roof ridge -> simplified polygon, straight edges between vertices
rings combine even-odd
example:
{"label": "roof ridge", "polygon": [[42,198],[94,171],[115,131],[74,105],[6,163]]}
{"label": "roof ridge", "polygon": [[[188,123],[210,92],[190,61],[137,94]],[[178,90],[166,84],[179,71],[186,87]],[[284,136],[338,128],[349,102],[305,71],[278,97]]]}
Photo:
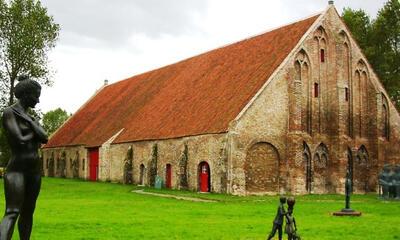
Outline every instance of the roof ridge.
{"label": "roof ridge", "polygon": [[301,18],[285,24],[274,27],[272,27],[269,29],[241,39],[233,41],[234,42],[224,44],[218,47],[209,49],[204,52],[187,57],[172,63],[154,68],[153,69],[138,73],[129,77],[120,80],[113,83],[108,84],[106,87],[111,86],[124,81],[130,80],[135,77],[148,73],[155,71],[157,71],[164,68],[184,62],[202,55],[205,55],[211,52],[212,52],[240,43],[263,35],[274,31],[283,28],[311,18],[315,17],[319,15],[323,15],[326,11],[326,10],[322,12],[319,12],[309,15],[306,17]]}
{"label": "roof ridge", "polygon": [[306,17],[301,18],[275,27],[270,27],[272,28],[263,31],[259,33],[254,34],[240,40],[234,41],[235,42],[225,44],[215,49],[211,50],[211,51],[226,47],[240,42],[244,41],[260,36],[285,27],[289,26],[316,16],[321,15],[325,12],[317,12],[319,13],[312,14]]}
{"label": "roof ridge", "polygon": [[[299,46],[300,46],[312,29],[314,29],[316,25],[320,22],[323,17],[327,12],[329,10],[330,6],[326,9],[326,10],[322,12],[318,15],[318,14],[314,15],[311,17],[298,21],[299,22],[307,20],[307,19],[318,16],[313,23],[302,36],[297,43],[287,55],[283,60],[280,65],[276,67],[276,68],[268,78],[269,79],[266,79],[265,83],[253,97],[253,98],[249,100],[249,101],[239,114],[231,121],[231,123],[236,122],[239,120],[255,101],[258,97],[265,89],[270,83],[271,81],[283,66],[285,66],[288,60]],[[290,26],[291,24],[289,24],[285,26]],[[296,22],[292,23],[293,24],[298,22]]]}
{"label": "roof ridge", "polygon": [[229,128],[229,124],[256,94],[268,78],[287,56],[307,30],[317,19],[318,15],[311,18],[280,27],[260,35],[233,43],[169,65],[133,76],[124,80],[103,87],[96,96],[88,101],[49,142],[48,147],[68,145],[80,143],[90,146],[100,145],[121,128],[126,128],[112,143],[118,143],[152,138],[157,139],[171,138],[208,133],[226,132]]}
{"label": "roof ridge", "polygon": [[[87,101],[83,104],[73,113],[68,117],[66,121],[61,124],[53,133],[49,135],[49,139],[56,135],[56,133],[62,129],[73,117],[73,116],[85,107],[96,95],[104,89],[107,85],[103,85],[92,94]],[[47,148],[46,147],[47,144],[43,145],[43,148]]]}

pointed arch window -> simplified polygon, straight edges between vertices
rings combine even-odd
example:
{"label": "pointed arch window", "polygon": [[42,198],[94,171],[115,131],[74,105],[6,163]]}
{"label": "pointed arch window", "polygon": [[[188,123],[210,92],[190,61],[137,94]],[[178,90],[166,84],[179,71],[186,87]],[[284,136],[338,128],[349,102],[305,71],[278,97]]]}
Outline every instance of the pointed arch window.
{"label": "pointed arch window", "polygon": [[357,154],[357,164],[363,166],[368,166],[369,162],[368,160],[369,160],[368,152],[365,146],[363,145],[358,149]]}
{"label": "pointed arch window", "polygon": [[311,103],[310,105],[312,94],[312,87],[311,78],[312,80],[310,61],[308,55],[302,48],[297,55],[294,63],[295,75],[295,79],[300,83],[300,87],[296,90],[299,95],[297,96],[301,102],[301,119],[302,131],[306,132],[311,134]]}
{"label": "pointed arch window", "polygon": [[325,30],[321,25],[314,34],[316,42],[317,42],[319,51],[319,59],[321,63],[325,63],[326,61],[326,55],[327,39],[327,35]]}
{"label": "pointed arch window", "polygon": [[314,162],[317,167],[322,168],[326,168],[328,164],[329,155],[328,153],[328,149],[325,144],[321,143],[317,148],[314,155]]}
{"label": "pointed arch window", "polygon": [[306,142],[303,142],[303,162],[305,169],[305,190],[309,193],[313,192],[312,191],[312,185],[313,179],[312,168],[311,153],[309,148]]}
{"label": "pointed arch window", "polygon": [[368,69],[363,59],[359,59],[355,72],[355,81],[352,83],[354,84],[353,91],[356,95],[353,97],[355,112],[358,116],[356,120],[356,127],[358,124],[358,136],[363,137],[367,136],[368,132],[369,111],[368,94],[369,78]]}
{"label": "pointed arch window", "polygon": [[329,58],[327,54],[329,50],[329,44],[328,37],[327,33],[321,24],[313,34],[313,58],[316,65],[316,75],[313,79],[312,94],[313,92],[314,98],[312,101],[312,120],[313,118],[312,130],[320,133],[324,133],[327,129],[328,122],[327,121],[326,115],[324,115],[321,106],[328,106],[328,98],[326,90],[328,87],[328,65],[327,63]]}
{"label": "pointed arch window", "polygon": [[349,137],[353,137],[353,128],[352,124],[353,106],[352,101],[353,93],[353,89],[351,73],[351,54],[350,56],[351,48],[350,50],[351,45],[349,40],[348,35],[344,29],[339,32],[339,44],[337,48],[336,47],[337,53],[336,55],[337,59],[338,67],[337,72],[338,80],[342,82],[345,86],[344,91],[344,99],[346,103],[344,106],[342,113],[345,121],[343,122],[345,125],[346,133]]}
{"label": "pointed arch window", "polygon": [[382,126],[382,137],[383,137],[388,140],[389,140],[390,129],[389,126],[389,111],[388,102],[386,97],[382,92],[382,120],[381,118]]}

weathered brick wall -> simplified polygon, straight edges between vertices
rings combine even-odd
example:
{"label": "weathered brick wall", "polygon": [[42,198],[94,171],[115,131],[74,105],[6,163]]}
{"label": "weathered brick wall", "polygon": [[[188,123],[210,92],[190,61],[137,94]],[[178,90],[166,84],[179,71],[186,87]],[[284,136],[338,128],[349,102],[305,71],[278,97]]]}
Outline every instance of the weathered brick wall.
{"label": "weathered brick wall", "polygon": [[[279,170],[279,158],[278,153],[272,145],[268,143],[257,143],[248,150],[245,162],[244,168],[245,176],[245,180],[246,190],[252,192],[278,192]],[[265,161],[266,158],[269,161]]]}
{"label": "weathered brick wall", "polygon": [[[333,6],[310,29],[300,45],[295,48],[279,69],[236,119],[231,122],[228,134],[211,134],[173,139],[115,144],[110,140],[100,147],[99,180],[122,182],[124,177],[124,162],[127,157],[128,148],[132,148],[133,183],[149,185],[156,174],[166,181],[166,165],[170,164],[172,168],[172,188],[198,190],[198,170],[200,162],[207,161],[211,170],[211,192],[225,192],[241,195],[248,194],[291,193],[295,194],[316,193],[343,193],[346,170],[352,168],[354,191],[360,193],[377,190],[377,176],[384,163],[400,163],[400,116],[361,51],[340,19]],[[79,153],[79,178],[88,178],[87,150],[82,147],[63,148],[43,149],[43,158],[46,176],[53,172],[56,176],[75,177],[70,165]],[[57,170],[57,159],[65,159],[65,171]],[[50,171],[45,163],[54,156],[54,171]],[[385,110],[389,120],[387,126],[389,130],[385,134]]]}
{"label": "weathered brick wall", "polygon": [[[109,172],[109,175],[101,175],[100,180],[110,180],[114,182],[122,182],[123,178],[123,168],[125,159],[129,148],[132,147],[133,155],[133,183],[140,184],[141,177],[140,174],[141,165],[144,164],[144,184],[149,186],[150,174],[150,165],[155,153],[157,156],[157,175],[161,177],[165,183],[166,177],[166,165],[170,164],[172,168],[172,188],[181,189],[181,172],[180,163],[184,153],[185,145],[187,146],[187,154],[188,158],[187,162],[187,174],[188,188],[195,191],[198,191],[198,167],[201,162],[205,161],[210,165],[211,179],[211,191],[216,192],[226,192],[226,173],[226,163],[227,159],[226,150],[226,134],[210,134],[206,135],[189,137],[154,141],[147,141],[119,144],[111,144],[107,154],[105,153],[100,156],[110,156],[109,160],[100,158],[100,164],[105,161],[110,163],[107,165],[110,169],[101,169],[100,172]],[[157,146],[157,153],[153,151],[155,143]]]}
{"label": "weathered brick wall", "polygon": [[[268,174],[272,179],[276,171],[271,166],[269,172],[263,168],[270,165],[273,158],[257,150],[252,153],[251,148],[262,142],[272,144],[277,150],[279,157],[279,192],[291,192],[296,194],[313,193],[344,193],[344,179],[348,166],[353,170],[354,191],[359,193],[377,190],[377,175],[384,163],[399,163],[399,115],[392,103],[388,103],[390,132],[388,139],[383,136],[384,129],[382,108],[383,96],[389,99],[383,88],[363,54],[338,16],[334,8],[330,8],[318,24],[314,25],[301,45],[293,51],[285,65],[272,79],[250,107],[237,121],[232,123],[229,134],[230,164],[230,186],[233,194],[265,193],[270,192],[267,185]],[[260,165],[259,170],[246,171],[246,166]],[[265,181],[264,192],[255,182]],[[253,187],[246,186],[246,179],[252,181]],[[320,151],[322,145],[325,151]],[[265,165],[261,167],[262,160]]]}
{"label": "weathered brick wall", "polygon": [[[87,173],[88,167],[88,156],[87,149],[82,146],[75,146],[73,147],[47,148],[42,149],[43,171],[45,176],[55,177],[78,178],[83,179],[87,179],[88,175]],[[62,167],[64,164],[62,164],[62,160],[66,160],[65,161],[65,167]],[[53,169],[51,168],[53,163]]]}
{"label": "weathered brick wall", "polygon": [[[166,175],[166,165],[171,163],[172,169],[172,188],[181,189],[181,175],[186,175],[188,184],[187,188],[194,191],[198,191],[198,167],[201,162],[206,162],[210,165],[211,179],[211,191],[216,192],[227,192],[227,151],[226,134],[210,134],[206,135],[155,141],[147,141],[119,144],[113,144],[105,143],[99,149],[99,181],[123,182],[124,172],[124,163],[130,146],[133,152],[133,184],[140,184],[140,166],[144,164],[144,184],[149,186],[150,168],[150,163],[154,154],[157,154],[157,175],[161,177],[165,183]],[[62,148],[50,148],[42,149],[42,153],[45,176],[49,176],[49,169],[46,164],[54,155],[54,177],[61,177],[60,173],[56,172],[57,166],[57,159],[61,159],[64,154],[67,160],[65,170],[67,178],[74,178],[73,162],[79,155],[79,178],[88,179],[89,167],[88,152],[86,148],[82,147],[64,147]],[[183,173],[181,169],[183,155],[187,156],[187,162],[186,173]],[[153,152],[153,146],[157,144],[157,153]],[[185,144],[187,148],[187,153],[185,154]]]}
{"label": "weathered brick wall", "polygon": [[[282,71],[276,76],[275,81],[271,81],[269,84],[254,101],[245,113],[237,122],[232,122],[228,136],[229,148],[229,193],[242,195],[250,193],[259,194],[273,193],[285,191],[287,176],[286,140],[285,136],[287,131],[288,122],[289,100],[287,89],[286,75],[285,71]],[[259,167],[264,163],[264,166],[261,171],[250,169],[253,164]],[[259,181],[266,183],[265,187],[260,187]],[[274,172],[274,169],[280,169],[279,174]],[[246,176],[246,173],[255,173],[255,175]],[[246,178],[247,180],[247,189],[246,188]]]}

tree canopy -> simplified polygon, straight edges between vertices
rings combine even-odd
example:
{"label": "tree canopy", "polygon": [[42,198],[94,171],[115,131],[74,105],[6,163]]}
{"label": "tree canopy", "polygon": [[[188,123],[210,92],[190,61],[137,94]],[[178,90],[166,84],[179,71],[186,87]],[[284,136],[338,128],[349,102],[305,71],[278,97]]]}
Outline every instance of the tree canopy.
{"label": "tree canopy", "polygon": [[[14,103],[14,91],[15,81],[19,75],[26,74],[45,85],[51,85],[51,71],[48,65],[48,53],[55,45],[58,39],[60,27],[48,13],[46,8],[42,6],[39,0],[0,0],[0,113],[3,108]],[[0,165],[4,166],[8,161],[10,154],[1,120],[1,113],[0,116]],[[40,111],[35,110],[36,117],[40,116]]]}
{"label": "tree canopy", "polygon": [[14,89],[15,81],[20,74],[27,74],[31,77],[36,79],[42,84],[51,85],[51,71],[48,65],[48,53],[55,45],[59,35],[60,26],[54,22],[53,17],[48,15],[47,10],[38,0],[14,0],[8,1],[4,0],[0,0],[0,86],[1,96],[0,100],[3,107],[7,105],[11,105],[14,101]]}
{"label": "tree canopy", "polygon": [[[10,149],[7,142],[6,136],[3,129],[2,124],[0,124],[0,167],[4,167],[8,161],[11,153],[10,154]],[[3,123],[2,122],[2,118],[0,115],[0,123]]]}
{"label": "tree canopy", "polygon": [[380,79],[391,98],[398,108],[400,108],[400,4],[399,0],[388,0],[379,11],[375,19],[371,20],[364,10],[354,10],[349,8],[345,8],[342,15],[343,19],[350,30]]}
{"label": "tree canopy", "polygon": [[49,135],[53,134],[71,115],[69,114],[64,110],[60,108],[57,108],[57,109],[50,111],[44,114],[42,119],[43,125],[43,127]]}

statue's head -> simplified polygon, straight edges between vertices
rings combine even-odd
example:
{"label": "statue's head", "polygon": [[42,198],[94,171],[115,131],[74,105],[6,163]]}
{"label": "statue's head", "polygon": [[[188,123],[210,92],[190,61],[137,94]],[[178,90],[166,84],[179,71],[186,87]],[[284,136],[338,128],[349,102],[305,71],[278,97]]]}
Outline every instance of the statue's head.
{"label": "statue's head", "polygon": [[26,75],[21,75],[18,79],[19,82],[16,84],[14,93],[16,98],[21,102],[21,104],[27,107],[34,108],[37,103],[39,103],[39,98],[41,94],[41,87],[39,83],[31,79]]}
{"label": "statue's head", "polygon": [[289,197],[287,200],[287,202],[288,206],[292,208],[295,204],[295,198],[293,197]]}
{"label": "statue's head", "polygon": [[346,170],[346,176],[349,176],[350,174],[350,169],[348,167]]}
{"label": "statue's head", "polygon": [[286,197],[282,196],[280,196],[280,203],[284,204],[285,202],[286,204]]}

